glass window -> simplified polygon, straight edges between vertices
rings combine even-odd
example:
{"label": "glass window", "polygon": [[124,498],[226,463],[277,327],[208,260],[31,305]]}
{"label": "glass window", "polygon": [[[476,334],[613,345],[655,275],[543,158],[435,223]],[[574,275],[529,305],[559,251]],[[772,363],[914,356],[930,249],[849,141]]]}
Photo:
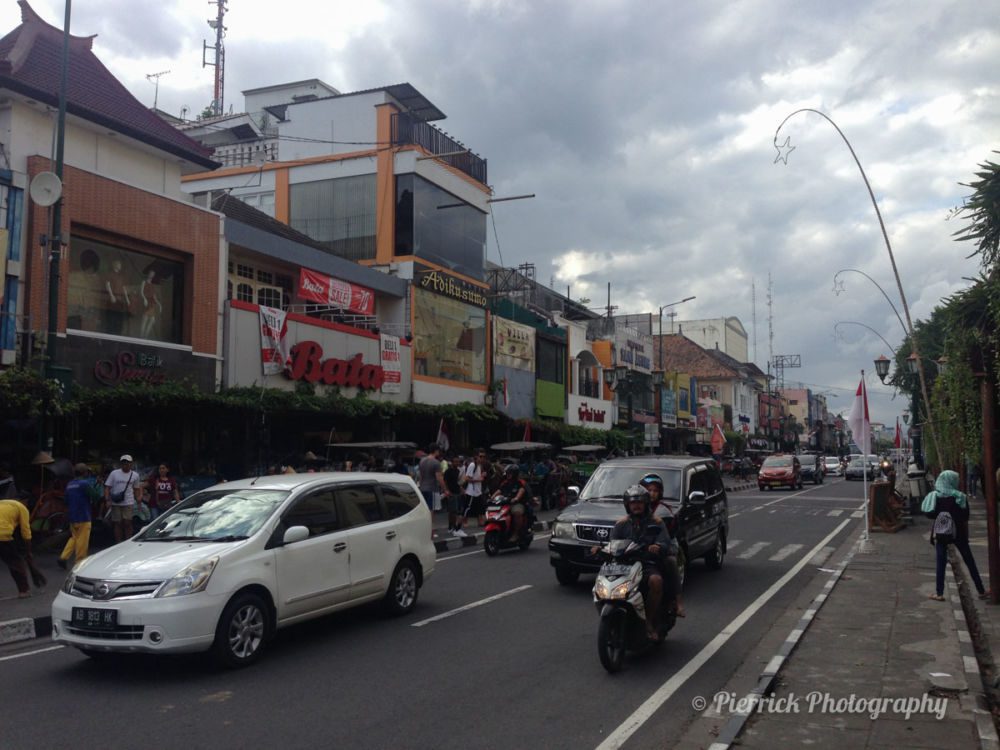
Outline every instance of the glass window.
{"label": "glass window", "polygon": [[708,497],[711,493],[710,486],[709,471],[701,471],[691,472],[689,483],[688,493],[697,491],[702,492]]}
{"label": "glass window", "polygon": [[343,511],[345,527],[352,527],[382,521],[383,517],[380,505],[374,487],[369,485],[358,485],[356,486],[343,487],[337,490]]}
{"label": "glass window", "polygon": [[538,379],[560,384],[565,383],[565,364],[566,348],[564,344],[554,342],[540,337],[537,338],[538,354],[537,375]]}
{"label": "glass window", "polygon": [[273,287],[262,287],[258,290],[257,299],[257,304],[274,308],[282,308],[282,293],[280,289]]}
{"label": "glass window", "polygon": [[255,274],[254,270],[251,266],[243,264],[237,264],[237,276],[242,278],[246,278],[252,280],[255,278]]}
{"label": "glass window", "polygon": [[414,255],[431,260],[453,270],[482,280],[486,242],[486,214],[420,177],[410,174],[396,177],[396,222],[395,255]]}
{"label": "glass window", "polygon": [[412,487],[402,484],[396,485],[383,483],[380,487],[388,518],[392,519],[405,515],[418,506],[420,499]]}
{"label": "glass window", "polygon": [[420,289],[414,289],[414,339],[413,344],[415,373],[430,376],[478,384],[486,384],[486,315],[485,310]]}
{"label": "glass window", "polygon": [[679,500],[680,488],[680,473],[676,470],[666,470],[660,467],[624,466],[616,466],[602,465],[597,468],[582,491],[580,499],[584,501],[611,500],[620,501],[626,489],[635,484],[648,474],[657,474],[664,481],[664,498]]}
{"label": "glass window", "polygon": [[67,327],[79,330],[177,343],[182,343],[183,321],[184,263],[148,254],[112,246],[75,235],[71,241],[69,256]]}
{"label": "glass window", "polygon": [[289,189],[290,215],[290,226],[325,245],[335,254],[351,260],[373,259],[375,255],[376,178],[373,174],[336,179],[292,184]]}
{"label": "glass window", "polygon": [[334,492],[331,488],[310,493],[298,499],[284,516],[283,523],[286,529],[295,526],[304,526],[309,529],[311,537],[335,531],[340,528]]}
{"label": "glass window", "polygon": [[273,284],[273,275],[270,271],[260,270],[258,269],[256,272],[256,277],[258,282],[269,284]]}
{"label": "glass window", "polygon": [[242,283],[237,285],[236,292],[236,298],[240,301],[251,303],[254,303],[254,290],[253,285]]}
{"label": "glass window", "polygon": [[144,541],[178,541],[216,539],[229,541],[254,535],[260,529],[288,496],[289,492],[249,488],[240,490],[206,490],[192,495],[161,516],[138,537]]}

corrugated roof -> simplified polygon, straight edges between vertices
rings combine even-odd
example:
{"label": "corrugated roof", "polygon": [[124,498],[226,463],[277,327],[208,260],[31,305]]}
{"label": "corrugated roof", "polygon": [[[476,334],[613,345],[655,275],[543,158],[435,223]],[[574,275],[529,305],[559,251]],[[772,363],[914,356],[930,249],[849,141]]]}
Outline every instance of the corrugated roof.
{"label": "corrugated roof", "polygon": [[[212,152],[180,132],[143,105],[115,78],[92,52],[93,37],[70,36],[67,82],[67,112],[155,147],[205,168],[214,169],[220,165],[211,158]],[[0,87],[7,88],[54,107],[58,107],[63,39],[62,30],[45,23],[25,0],[19,0],[22,12],[22,24],[0,39]]]}

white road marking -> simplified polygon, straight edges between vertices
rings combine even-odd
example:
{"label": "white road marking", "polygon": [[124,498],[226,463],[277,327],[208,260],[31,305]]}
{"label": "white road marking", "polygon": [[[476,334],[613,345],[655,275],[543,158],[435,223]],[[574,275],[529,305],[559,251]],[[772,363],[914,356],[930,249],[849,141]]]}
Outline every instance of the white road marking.
{"label": "white road marking", "polygon": [[752,545],[741,554],[737,558],[745,560],[751,558],[763,549],[771,545],[771,542],[757,542]]}
{"label": "white road marking", "polygon": [[727,552],[731,551],[734,547],[740,544],[743,541],[739,539],[727,539],[726,543],[727,547]]}
{"label": "white road marking", "polygon": [[[438,557],[436,561],[440,562],[478,554],[483,554],[484,550],[480,549],[478,550],[452,555],[445,557]],[[534,536],[535,540],[545,539],[551,536],[550,532],[545,534],[538,534]]]}
{"label": "white road marking", "polygon": [[777,562],[782,560],[795,553],[803,547],[803,544],[791,544],[785,546],[774,555],[769,558],[770,561]]}
{"label": "white road marking", "polygon": [[864,512],[859,510],[860,511],[855,511],[851,513],[851,518],[856,519],[865,517],[864,516]]}
{"label": "white road marking", "polygon": [[532,584],[520,586],[493,596],[474,602],[427,619],[412,623],[411,627],[421,627],[428,624],[445,619],[460,613],[492,602],[532,588]]}
{"label": "white road marking", "polygon": [[790,569],[735,618],[694,657],[676,672],[598,746],[597,750],[616,750],[624,745],[629,739],[664,703],[738,632],[749,619],[771,599],[808,564],[811,557],[836,537],[850,523],[849,519],[845,519]]}
{"label": "white road marking", "polygon": [[[834,547],[828,546],[816,553],[810,561],[811,564],[821,566],[827,561],[834,551]],[[825,569],[821,567],[820,570],[827,572],[834,572],[834,571]]]}
{"label": "white road marking", "polygon": [[8,656],[0,657],[0,661],[4,661],[52,651],[66,648],[62,644],[48,647],[31,651],[16,654]]}
{"label": "white road marking", "polygon": [[838,517],[845,511],[841,510],[831,510],[826,514],[830,517]]}

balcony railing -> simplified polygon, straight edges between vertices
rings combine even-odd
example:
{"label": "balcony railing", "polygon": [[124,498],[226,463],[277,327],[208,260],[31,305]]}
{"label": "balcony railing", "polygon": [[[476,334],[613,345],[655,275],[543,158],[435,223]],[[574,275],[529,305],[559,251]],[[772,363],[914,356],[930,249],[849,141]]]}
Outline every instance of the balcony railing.
{"label": "balcony railing", "polygon": [[[392,114],[391,127],[391,145],[418,145],[432,154],[448,154],[467,149],[464,145],[450,137],[428,123],[417,119],[406,113]],[[487,185],[487,161],[467,151],[465,153],[449,156],[442,156],[440,160],[483,184]]]}

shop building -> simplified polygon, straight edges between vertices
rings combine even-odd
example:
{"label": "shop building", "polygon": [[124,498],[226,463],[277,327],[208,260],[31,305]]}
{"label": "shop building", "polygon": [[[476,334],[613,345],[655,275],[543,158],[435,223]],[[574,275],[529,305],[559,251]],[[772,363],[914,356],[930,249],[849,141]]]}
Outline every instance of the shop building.
{"label": "shop building", "polygon": [[614,400],[604,398],[604,367],[594,353],[594,340],[589,336],[587,323],[580,321],[573,321],[557,315],[556,321],[567,330],[569,360],[570,366],[566,416],[566,422],[571,425],[607,431],[614,426],[616,414]]}

